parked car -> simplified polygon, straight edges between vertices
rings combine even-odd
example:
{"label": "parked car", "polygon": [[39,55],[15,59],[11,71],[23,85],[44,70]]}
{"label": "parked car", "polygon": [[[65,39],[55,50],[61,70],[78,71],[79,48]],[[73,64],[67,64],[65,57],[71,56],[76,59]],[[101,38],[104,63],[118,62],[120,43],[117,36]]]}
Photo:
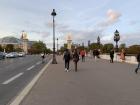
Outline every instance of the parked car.
{"label": "parked car", "polygon": [[5,59],[5,53],[4,52],[0,52],[0,59]]}
{"label": "parked car", "polygon": [[25,55],[25,53],[23,52],[19,52],[18,55],[20,57],[24,57]]}
{"label": "parked car", "polygon": [[16,52],[13,52],[9,53],[5,56],[8,58],[14,58],[18,57],[18,53]]}

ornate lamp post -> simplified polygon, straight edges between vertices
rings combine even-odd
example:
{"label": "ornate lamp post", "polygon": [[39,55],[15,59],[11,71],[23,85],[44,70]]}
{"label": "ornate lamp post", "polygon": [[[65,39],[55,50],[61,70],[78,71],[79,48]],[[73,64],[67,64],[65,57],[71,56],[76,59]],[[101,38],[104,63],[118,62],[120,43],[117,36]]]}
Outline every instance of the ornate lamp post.
{"label": "ornate lamp post", "polygon": [[58,53],[58,37],[57,39],[57,55]]}
{"label": "ornate lamp post", "polygon": [[56,58],[55,55],[55,22],[54,18],[56,15],[55,9],[52,10],[54,11],[50,14],[53,16],[53,57],[52,64],[57,64]]}
{"label": "ornate lamp post", "polygon": [[117,29],[114,33],[114,40],[116,43],[116,48],[115,52],[118,52],[118,41],[120,40],[120,36],[118,31]]}
{"label": "ornate lamp post", "polygon": [[97,44],[100,45],[100,37],[98,35],[97,40]]}
{"label": "ornate lamp post", "polygon": [[100,49],[100,37],[98,35],[97,39],[97,43],[99,47],[99,51]]}

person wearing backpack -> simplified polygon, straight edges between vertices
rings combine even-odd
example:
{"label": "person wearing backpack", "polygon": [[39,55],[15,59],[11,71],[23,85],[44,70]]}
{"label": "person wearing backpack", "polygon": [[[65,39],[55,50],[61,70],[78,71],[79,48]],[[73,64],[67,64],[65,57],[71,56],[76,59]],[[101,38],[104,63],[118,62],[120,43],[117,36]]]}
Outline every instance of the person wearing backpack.
{"label": "person wearing backpack", "polygon": [[77,72],[77,64],[79,60],[79,55],[77,49],[75,49],[73,55],[73,60],[75,67],[75,72]]}
{"label": "person wearing backpack", "polygon": [[45,62],[44,58],[45,60],[45,54],[43,53],[41,54],[42,62],[43,63]]}
{"label": "person wearing backpack", "polygon": [[70,53],[68,49],[66,49],[63,56],[63,60],[65,61],[65,71],[68,72],[69,72],[69,66],[70,60],[71,58]]}
{"label": "person wearing backpack", "polygon": [[138,71],[139,68],[140,70],[140,51],[137,56],[137,60],[138,64],[137,68],[135,70],[136,75]]}
{"label": "person wearing backpack", "polygon": [[113,48],[110,52],[110,63],[113,63],[114,55],[114,50]]}

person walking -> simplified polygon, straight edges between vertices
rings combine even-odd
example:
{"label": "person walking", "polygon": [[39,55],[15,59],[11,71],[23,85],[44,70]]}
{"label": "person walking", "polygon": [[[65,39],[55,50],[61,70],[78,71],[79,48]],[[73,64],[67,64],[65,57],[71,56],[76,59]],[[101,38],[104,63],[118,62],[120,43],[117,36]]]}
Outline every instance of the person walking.
{"label": "person walking", "polygon": [[98,57],[99,59],[99,52],[96,48],[93,52],[95,60],[96,62]]}
{"label": "person walking", "polygon": [[75,49],[73,55],[73,60],[75,68],[75,72],[77,72],[77,64],[79,60],[79,55],[77,51],[77,49]]}
{"label": "person walking", "polygon": [[139,68],[140,70],[140,51],[137,56],[137,60],[138,64],[137,68],[135,70],[136,75],[138,71]]}
{"label": "person walking", "polygon": [[80,53],[80,54],[82,58],[82,62],[85,62],[85,51],[83,49]]}
{"label": "person walking", "polygon": [[110,52],[110,63],[113,63],[114,56],[114,52],[113,48]]}
{"label": "person walking", "polygon": [[45,54],[43,53],[41,54],[42,62],[43,63],[45,62],[44,58],[45,60]]}
{"label": "person walking", "polygon": [[126,56],[125,51],[126,50],[122,49],[120,55],[120,60],[121,58],[122,62],[125,62],[125,54]]}
{"label": "person walking", "polygon": [[93,49],[93,56],[94,60],[96,56],[95,52],[96,54],[96,49]]}
{"label": "person walking", "polygon": [[68,72],[69,72],[69,68],[70,58],[71,58],[70,53],[68,49],[66,49],[63,56],[63,60],[65,61],[65,71]]}

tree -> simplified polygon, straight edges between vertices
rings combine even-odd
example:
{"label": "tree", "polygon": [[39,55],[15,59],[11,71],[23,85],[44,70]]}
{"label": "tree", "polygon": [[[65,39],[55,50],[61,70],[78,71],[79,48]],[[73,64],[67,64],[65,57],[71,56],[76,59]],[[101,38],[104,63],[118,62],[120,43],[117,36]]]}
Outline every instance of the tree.
{"label": "tree", "polygon": [[15,51],[17,52],[21,52],[24,51],[20,48],[16,48]]}
{"label": "tree", "polygon": [[46,48],[45,53],[47,54],[50,53],[48,54],[52,53],[52,50],[47,48]]}
{"label": "tree", "polygon": [[109,44],[104,44],[103,49],[103,53],[109,53],[112,48],[113,50],[114,46],[112,43],[107,43]]}
{"label": "tree", "polygon": [[62,45],[59,51],[62,53],[66,50],[64,49],[67,49],[67,44],[63,44],[65,45],[63,47]]}
{"label": "tree", "polygon": [[97,43],[91,43],[89,46],[90,51],[91,50],[100,48],[99,47]]}
{"label": "tree", "polygon": [[45,52],[47,48],[46,49],[46,44],[41,41],[37,41],[39,42],[35,42],[28,51],[29,53],[34,54],[39,54],[43,52],[45,53]]}
{"label": "tree", "polygon": [[119,49],[122,50],[120,49],[125,49],[126,48],[126,44],[125,43],[121,43],[123,44],[120,44]]}
{"label": "tree", "polygon": [[5,47],[6,52],[13,52],[14,50],[14,45],[13,44],[10,44],[6,45],[6,49]]}
{"label": "tree", "polygon": [[140,45],[134,45],[130,46],[130,47],[126,49],[126,53],[129,54],[138,54],[140,51]]}

